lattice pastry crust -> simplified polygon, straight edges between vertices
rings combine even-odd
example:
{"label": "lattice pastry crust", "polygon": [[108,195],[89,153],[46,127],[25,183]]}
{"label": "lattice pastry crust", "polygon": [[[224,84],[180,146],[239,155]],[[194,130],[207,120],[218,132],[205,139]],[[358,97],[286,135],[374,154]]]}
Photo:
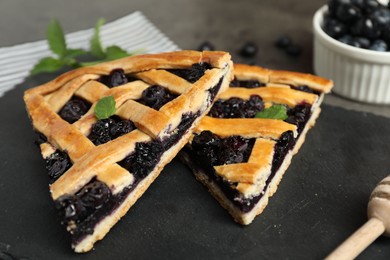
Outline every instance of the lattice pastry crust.
{"label": "lattice pastry crust", "polygon": [[[62,167],[66,159],[57,159],[58,154],[66,153],[70,161],[70,167],[60,176],[53,179],[50,188],[51,195],[64,218],[63,221],[72,236],[72,246],[76,252],[85,252],[90,250],[96,241],[102,239],[109,230],[129,209],[159,174],[163,167],[172,159],[188,140],[194,127],[200,119],[209,109],[216,96],[227,88],[232,76],[232,64],[229,53],[221,52],[178,51],[178,52],[134,56],[68,72],[48,83],[26,91],[24,98],[34,129],[44,136],[40,146],[43,158],[51,162],[48,168]],[[116,119],[131,121],[135,127],[130,131],[99,145],[95,145],[88,137],[92,134],[92,129],[98,121],[94,113],[95,103],[105,96],[113,96],[116,104]],[[74,122],[68,122],[59,115],[66,104],[76,97],[91,103],[91,109]],[[146,90],[156,85],[166,90],[176,97],[157,109],[140,102]],[[118,86],[109,86],[103,82],[104,77],[111,77],[115,74],[127,79]],[[143,174],[137,176],[137,164],[143,166],[142,161],[131,161],[133,158],[151,160],[154,165],[149,165],[151,170],[139,169]],[[183,78],[180,73],[184,72],[196,73],[195,78]],[[191,70],[196,65],[207,65],[200,75],[198,70]]]}
{"label": "lattice pastry crust", "polygon": [[[268,203],[268,198],[274,194],[283,175],[290,163],[293,154],[297,153],[305,138],[307,131],[313,126],[320,112],[319,106],[323,99],[324,93],[329,93],[333,85],[332,81],[312,75],[286,71],[275,71],[255,66],[235,64],[234,68],[235,80],[231,83],[231,87],[219,96],[219,101],[224,102],[218,109],[224,111],[230,98],[239,98],[247,102],[254,96],[259,96],[266,108],[276,104],[282,104],[289,108],[292,114],[300,107],[308,110],[303,122],[294,121],[293,115],[286,120],[255,118],[223,118],[213,113],[216,103],[208,116],[204,117],[199,125],[195,130],[190,142],[181,154],[183,161],[187,163],[193,171],[197,179],[203,183],[224,208],[226,208],[236,221],[244,225],[250,224],[256,216],[260,214]],[[210,163],[204,163],[204,154],[225,153],[221,150],[217,151],[212,147],[224,142],[230,137],[238,136],[247,140],[252,140],[252,148],[248,148],[250,153],[246,161]],[[283,152],[281,147],[284,141],[287,148]],[[231,153],[234,159],[241,154]],[[201,135],[210,131],[213,137],[209,134]],[[201,154],[197,149],[203,149]]]}

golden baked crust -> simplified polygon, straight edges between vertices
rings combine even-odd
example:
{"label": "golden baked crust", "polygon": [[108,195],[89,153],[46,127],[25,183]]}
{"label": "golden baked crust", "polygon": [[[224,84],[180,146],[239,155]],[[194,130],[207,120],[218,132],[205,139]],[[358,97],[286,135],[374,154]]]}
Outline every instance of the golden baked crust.
{"label": "golden baked crust", "polygon": [[[228,53],[220,52],[177,51],[169,53],[153,54],[133,56],[110,62],[70,71],[47,83],[26,91],[24,97],[28,113],[35,130],[47,137],[47,142],[40,145],[43,157],[48,158],[57,150],[66,152],[73,165],[50,185],[50,190],[53,200],[57,201],[65,196],[72,196],[93,180],[101,181],[109,188],[112,195],[120,194],[127,187],[132,187],[121,206],[97,223],[92,234],[86,235],[72,245],[76,252],[85,252],[91,249],[96,241],[103,238],[109,230],[129,209],[159,174],[163,167],[170,161],[189,139],[193,129],[203,115],[207,113],[215,96],[227,88],[231,79],[233,66]],[[135,183],[134,173],[117,164],[135,150],[138,143],[146,143],[156,140],[161,143],[177,133],[179,124],[185,115],[192,115],[194,120],[173,145],[165,149],[156,165],[145,178]],[[98,121],[94,113],[94,107],[99,100],[107,96],[113,96],[116,106],[116,116],[134,123],[136,129],[115,139],[97,146],[87,137],[91,131],[92,125]],[[141,98],[143,91],[152,85],[156,84],[169,90],[178,96],[157,110],[135,101]],[[58,113],[65,104],[74,96],[85,99],[92,104],[88,112],[74,123],[66,122]],[[211,66],[196,82],[192,83],[166,70],[168,69],[188,69],[194,64],[202,64],[207,63]],[[130,75],[137,80],[111,88],[100,82],[99,79],[117,69],[123,70],[125,75]],[[67,226],[71,233],[76,229],[77,224],[73,222]]]}
{"label": "golden baked crust", "polygon": [[[287,71],[277,71],[249,65],[235,64],[234,69],[235,83],[218,97],[220,104],[219,110],[224,112],[223,103],[238,98],[248,101],[254,96],[259,96],[264,103],[266,108],[276,104],[282,104],[291,109],[300,106],[310,107],[310,113],[303,128],[298,131],[297,125],[276,119],[250,118],[216,118],[209,116],[204,117],[194,132],[186,151],[182,153],[183,161],[187,163],[194,172],[196,178],[204,184],[223,207],[227,209],[236,221],[244,225],[250,224],[256,216],[262,212],[267,204],[269,197],[275,193],[284,173],[290,164],[292,156],[298,151],[304,141],[307,131],[313,126],[320,111],[319,106],[322,102],[324,93],[328,93],[333,85],[332,81],[313,75]],[[234,136],[239,136],[243,138],[255,138],[254,144],[247,162],[225,164],[212,166],[215,173],[208,173],[200,165],[204,162],[199,163],[191,151],[191,142],[204,131],[210,131],[219,138],[228,138]],[[284,133],[292,132],[295,139],[294,147],[284,154],[278,168],[272,169],[275,158],[278,143]],[[249,211],[241,209],[235,202],[235,200],[247,201],[257,197],[257,201]],[[234,190],[238,195],[232,198],[224,193],[227,184],[230,189]],[[260,86],[254,84],[246,89],[245,82],[261,82]],[[307,92],[307,88],[313,90]],[[218,177],[209,176],[213,174]],[[220,177],[224,182],[219,181]]]}
{"label": "golden baked crust", "polygon": [[263,83],[268,84],[268,83],[275,84],[285,84],[295,86],[300,86],[305,85],[312,89],[322,93],[329,93],[333,87],[333,83],[331,80],[320,77],[315,75],[296,72],[280,70],[271,70],[255,66],[240,64],[234,64],[235,77],[240,80],[257,80]]}

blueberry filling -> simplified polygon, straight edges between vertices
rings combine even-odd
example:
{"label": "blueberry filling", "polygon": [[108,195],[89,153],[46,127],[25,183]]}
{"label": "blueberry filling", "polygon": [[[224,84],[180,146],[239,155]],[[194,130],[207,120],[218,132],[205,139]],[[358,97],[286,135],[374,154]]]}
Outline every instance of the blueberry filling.
{"label": "blueberry filling", "polygon": [[[70,222],[73,222],[78,224],[84,221],[90,221],[94,219],[94,214],[98,209],[102,208],[105,203],[112,197],[111,192],[107,185],[95,179],[90,182],[74,195],[63,195],[55,201],[56,210],[57,209],[61,219],[61,224],[66,225]],[[92,233],[92,229],[86,228],[82,231],[90,235]],[[71,231],[71,232],[75,232],[75,225]]]}
{"label": "blueberry filling", "polygon": [[236,78],[234,78],[230,83],[230,87],[236,87],[249,88],[253,88],[262,87],[266,86],[266,84],[258,81],[256,80],[239,80]]}
{"label": "blueberry filling", "polygon": [[132,131],[136,128],[132,121],[128,120],[123,120],[117,116],[111,116],[110,118],[97,121],[96,123],[92,125],[91,132],[87,137],[96,145],[103,144]]}
{"label": "blueberry filling", "polygon": [[58,178],[72,166],[72,163],[67,153],[63,151],[57,150],[47,158],[45,160],[46,164],[46,168],[48,172],[49,178],[49,182],[51,183],[55,182]]}
{"label": "blueberry filling", "polygon": [[173,94],[163,87],[157,85],[153,85],[144,90],[140,99],[138,100],[137,101],[145,105],[154,109],[158,110],[164,105],[177,97],[178,96]]}
{"label": "blueberry filling", "polygon": [[251,118],[255,117],[256,113],[262,111],[264,108],[264,104],[262,98],[256,95],[252,95],[249,100],[244,100],[240,98],[234,97],[227,100],[217,100],[212,107],[209,113],[209,116],[217,118]]}
{"label": "blueberry filling", "polygon": [[73,123],[78,120],[88,111],[91,106],[91,104],[87,101],[78,97],[74,96],[61,108],[61,109],[58,114],[61,118],[70,123]]}
{"label": "blueberry filling", "polygon": [[225,138],[221,138],[214,134],[210,131],[203,131],[194,137],[191,146],[192,151],[198,160],[197,161],[208,168],[213,168],[210,166],[238,163],[247,162],[254,144],[255,138],[248,139],[237,136],[233,136]]}
{"label": "blueberry filling", "polygon": [[117,163],[132,173],[137,180],[140,180],[146,177],[152,170],[159,161],[161,156],[163,152],[163,148],[161,142],[157,141],[149,141],[151,142],[137,143],[135,147],[135,151],[126,157],[121,161]]}
{"label": "blueberry filling", "polygon": [[73,244],[77,244],[82,238],[89,234],[92,234],[96,224],[121,205],[126,198],[148,174],[152,171],[159,161],[162,154],[162,147],[160,142],[156,141],[136,143],[135,151],[120,162],[117,163],[134,174],[135,180],[133,184],[125,188],[119,194],[112,195],[109,188],[105,184],[94,179],[74,195],[65,195],[54,201],[57,208],[63,224],[71,227],[72,240]]}
{"label": "blueberry filling", "polygon": [[292,89],[302,91],[308,93],[319,95],[321,94],[321,93],[308,87],[307,85],[301,85],[297,86],[290,86]]}
{"label": "blueberry filling", "polygon": [[[191,145],[191,149],[187,146],[185,150],[188,154],[190,158],[196,158],[196,163],[193,161],[189,164],[195,171],[202,170],[210,179],[212,181],[218,185],[227,198],[239,208],[242,212],[249,212],[261,198],[263,194],[254,197],[249,199],[244,199],[240,196],[239,192],[231,187],[232,183],[227,182],[217,175],[213,167],[213,166],[228,163],[247,162],[254,145],[255,139],[247,139],[237,136],[224,139],[219,138],[210,132],[208,131],[204,131],[199,135],[195,136]],[[275,154],[272,162],[271,173],[270,177],[267,179],[266,183],[267,187],[280,167],[283,160],[289,151],[292,150],[295,144],[295,140],[291,131],[287,131],[280,137],[275,146]],[[225,152],[222,150],[230,150],[229,152]],[[224,157],[227,155],[231,157]]]}
{"label": "blueberry filling", "polygon": [[167,70],[170,72],[182,78],[183,78],[192,83],[194,83],[201,78],[204,74],[206,70],[211,69],[211,65],[207,63],[195,63],[197,64],[193,64],[190,68],[186,69],[173,69]]}
{"label": "blueberry filling", "polygon": [[100,77],[99,81],[105,85],[110,88],[122,85],[128,83],[129,81],[125,74],[123,69],[114,69],[116,70],[112,70],[109,75],[104,75]]}
{"label": "blueberry filling", "polygon": [[300,134],[304,128],[306,124],[311,115],[311,105],[307,103],[302,103],[292,108],[290,108],[287,112],[288,117],[285,121],[292,124],[296,125],[297,127],[298,134]]}

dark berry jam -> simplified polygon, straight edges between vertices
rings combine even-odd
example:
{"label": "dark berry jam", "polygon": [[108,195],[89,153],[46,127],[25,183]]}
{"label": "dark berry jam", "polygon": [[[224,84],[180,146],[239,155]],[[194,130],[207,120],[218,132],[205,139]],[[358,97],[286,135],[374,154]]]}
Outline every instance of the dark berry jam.
{"label": "dark berry jam", "polygon": [[299,86],[289,86],[293,89],[309,93],[313,94],[320,95],[321,93],[310,88],[306,85],[301,85]]}
{"label": "dark berry jam", "polygon": [[214,134],[210,131],[203,131],[194,137],[191,146],[192,150],[199,162],[206,165],[212,166],[228,164],[247,162],[254,144],[255,138],[248,139],[237,136],[233,136],[226,138],[221,138]]}
{"label": "dark berry jam", "polygon": [[114,69],[116,70],[112,70],[109,75],[104,75],[99,78],[99,82],[103,83],[105,85],[110,88],[122,85],[128,83],[129,81],[125,74],[123,69]]}
{"label": "dark berry jam", "polygon": [[199,112],[194,114],[193,113],[183,114],[181,120],[181,121],[177,127],[173,132],[175,133],[173,134],[172,134],[168,137],[162,140],[161,142],[163,146],[166,150],[170,148],[175,145],[191,126],[200,113]]}
{"label": "dark berry jam", "polygon": [[170,72],[192,83],[193,83],[200,79],[204,74],[206,70],[211,69],[211,65],[207,63],[196,63],[191,66],[191,68],[185,69],[175,69],[167,70]]}
{"label": "dark berry jam", "polygon": [[256,80],[238,80],[237,78],[233,78],[235,79],[230,82],[230,87],[236,87],[249,88],[253,88],[262,87],[266,86],[266,84],[258,81]]}
{"label": "dark berry jam", "polygon": [[103,144],[132,131],[136,128],[133,122],[129,120],[123,120],[117,116],[111,116],[110,118],[97,121],[96,123],[92,125],[91,132],[87,137],[96,145]]}
{"label": "dark berry jam", "polygon": [[54,182],[68,170],[72,165],[72,163],[67,153],[63,151],[57,150],[47,158],[45,160],[46,164],[46,168],[48,172],[49,178],[49,183],[53,183]]}
{"label": "dark berry jam", "polygon": [[296,125],[297,127],[298,134],[300,134],[304,128],[311,115],[311,105],[307,103],[302,103],[292,108],[290,108],[287,112],[288,117],[285,121],[292,124]]}
{"label": "dark berry jam", "polygon": [[[229,163],[247,162],[254,145],[255,139],[247,139],[237,136],[233,136],[228,138],[222,139],[208,131],[203,131],[202,133],[194,137],[191,148],[187,147],[186,146],[185,151],[192,159],[189,166],[196,171],[200,169],[214,182],[218,185],[227,198],[244,212],[249,212],[261,198],[263,195],[261,194],[255,197],[249,199],[245,199],[240,196],[239,192],[231,187],[232,183],[227,182],[217,175],[213,167],[214,166]],[[292,131],[287,131],[280,137],[275,146],[275,154],[272,164],[270,177],[267,179],[266,183],[267,187],[275,175],[288,152],[294,148],[295,140]]]}
{"label": "dark berry jam", "polygon": [[143,104],[154,109],[158,110],[164,105],[177,97],[178,96],[171,93],[171,92],[163,87],[156,85],[154,85],[149,87],[142,92],[142,95],[138,102]]}
{"label": "dark berry jam", "polygon": [[91,105],[89,102],[81,98],[74,96],[61,108],[61,109],[58,114],[61,118],[70,123],[73,123],[80,119],[86,112],[90,109]]}
{"label": "dark berry jam", "polygon": [[262,111],[264,108],[264,104],[260,96],[252,95],[249,100],[244,100],[240,98],[234,97],[227,100],[217,100],[212,107],[209,113],[209,116],[217,118],[251,118],[255,117],[256,113]]}
{"label": "dark berry jam", "polygon": [[135,147],[135,151],[126,157],[121,161],[117,163],[130,172],[133,173],[135,178],[140,180],[146,177],[153,169],[159,161],[161,156],[163,152],[163,148],[161,142],[153,140],[149,142],[137,143]]}
{"label": "dark berry jam", "polygon": [[95,226],[105,217],[111,214],[113,210],[119,207],[126,198],[137,186],[155,167],[160,160],[162,153],[162,147],[160,142],[156,141],[136,143],[135,151],[128,156],[118,164],[125,168],[134,174],[135,180],[133,184],[125,188],[118,194],[112,195],[110,189],[103,183],[95,179],[81,189],[74,195],[65,195],[56,200],[55,204],[61,218],[62,224],[67,225],[71,222],[76,223],[70,231],[72,235],[72,242],[75,244],[88,234],[92,234]]}
{"label": "dark berry jam", "polygon": [[[64,195],[59,198],[55,201],[55,205],[61,219],[61,224],[66,225],[71,221],[78,224],[84,221],[94,219],[94,213],[101,208],[108,202],[112,195],[110,190],[106,184],[95,179],[93,179],[86,185],[81,189],[74,195]],[[82,230],[87,234],[91,234],[93,230],[91,228]]]}

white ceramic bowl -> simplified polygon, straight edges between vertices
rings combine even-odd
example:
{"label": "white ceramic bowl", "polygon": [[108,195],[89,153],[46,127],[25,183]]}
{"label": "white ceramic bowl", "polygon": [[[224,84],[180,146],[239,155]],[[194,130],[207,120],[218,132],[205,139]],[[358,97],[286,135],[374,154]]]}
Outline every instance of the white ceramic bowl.
{"label": "white ceramic bowl", "polygon": [[314,34],[314,72],[320,76],[334,80],[334,85],[333,92],[342,96],[355,100],[369,103],[380,104],[390,104],[390,52],[380,52],[358,48],[340,42],[327,35],[321,27],[323,20],[324,13],[327,12],[327,6],[324,6],[315,13],[313,20]]}

